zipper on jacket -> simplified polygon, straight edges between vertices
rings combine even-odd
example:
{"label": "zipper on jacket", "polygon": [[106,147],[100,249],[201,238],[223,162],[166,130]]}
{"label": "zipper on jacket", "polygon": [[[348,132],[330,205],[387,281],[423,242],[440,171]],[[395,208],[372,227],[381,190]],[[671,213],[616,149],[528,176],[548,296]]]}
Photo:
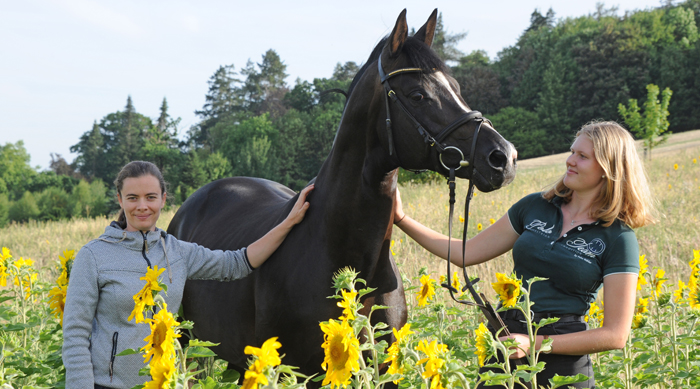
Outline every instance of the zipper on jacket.
{"label": "zipper on jacket", "polygon": [[114,332],[112,339],[112,348],[110,360],[109,364],[109,368],[110,382],[112,382],[113,375],[114,371],[114,362],[117,352],[117,350],[118,332]]}
{"label": "zipper on jacket", "polygon": [[146,261],[148,266],[148,267],[152,267],[150,261],[146,255],[147,249],[147,233],[145,233],[142,231],[140,231],[142,235],[143,239],[142,255]]}

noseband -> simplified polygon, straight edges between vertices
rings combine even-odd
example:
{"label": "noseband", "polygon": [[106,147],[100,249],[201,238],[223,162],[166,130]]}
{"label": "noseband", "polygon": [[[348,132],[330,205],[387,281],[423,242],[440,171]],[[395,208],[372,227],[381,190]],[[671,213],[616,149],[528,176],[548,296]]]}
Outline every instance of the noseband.
{"label": "noseband", "polygon": [[[466,272],[465,259],[465,241],[466,243],[470,201],[473,196],[474,185],[472,179],[475,172],[474,167],[477,140],[482,123],[486,120],[479,111],[471,111],[459,117],[433,137],[410,112],[406,106],[400,101],[389,83],[389,79],[395,76],[412,73],[423,73],[421,68],[402,68],[386,74],[383,69],[380,55],[378,61],[378,70],[381,82],[385,90],[386,122],[387,135],[389,147],[389,156],[395,153],[389,98],[401,109],[422,137],[426,144],[437,149],[440,162],[445,169],[449,171],[448,185],[450,190],[449,207],[449,220],[447,270],[446,282],[440,285],[448,289],[453,300],[462,304],[478,306],[493,328],[502,335],[509,335],[509,331],[484,294],[476,292],[474,285],[479,279],[470,280]],[[462,256],[465,285],[461,292],[469,290],[474,302],[458,299],[454,293],[461,293],[451,285],[451,274],[450,265],[452,226],[455,198],[455,171],[467,166],[470,170],[469,186],[465,203]],[[446,137],[459,127],[472,121],[477,123],[474,132],[468,161],[464,159],[464,155],[458,147],[446,145],[443,142]],[[453,150],[459,153],[460,159],[458,166],[447,167],[442,158],[442,154],[449,150]],[[400,158],[396,152],[396,156],[401,166]]]}

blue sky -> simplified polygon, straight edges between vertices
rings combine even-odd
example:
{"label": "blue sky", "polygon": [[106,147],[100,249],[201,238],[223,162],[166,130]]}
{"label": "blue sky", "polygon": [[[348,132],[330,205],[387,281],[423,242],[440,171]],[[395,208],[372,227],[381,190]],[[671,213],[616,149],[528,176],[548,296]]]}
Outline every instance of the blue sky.
{"label": "blue sky", "polygon": [[[336,64],[351,61],[362,63],[380,38],[389,32],[401,10],[407,8],[409,25],[416,28],[422,25],[434,8],[439,8],[448,32],[468,32],[458,48],[467,53],[481,48],[494,58],[500,50],[513,44],[529,23],[531,13],[538,8],[543,14],[551,7],[558,18],[581,16],[595,11],[597,0],[492,0],[488,2],[465,0],[441,1],[302,1],[194,1],[130,0],[110,1],[71,0],[2,0],[0,6],[0,144],[22,140],[31,156],[31,165],[48,168],[51,152],[60,154],[70,163],[76,157],[68,151],[93,124],[109,113],[122,110],[130,94],[138,112],[156,119],[163,97],[167,97],[170,115],[182,118],[180,134],[198,121],[193,111],[202,108],[209,78],[220,65],[234,64],[236,69],[242,68],[249,59],[258,62],[267,49],[275,49],[287,66],[288,84],[292,87],[297,78],[310,81],[316,77],[330,77]],[[660,0],[617,0],[605,2],[606,7],[617,6],[621,15],[624,11],[660,6]]]}

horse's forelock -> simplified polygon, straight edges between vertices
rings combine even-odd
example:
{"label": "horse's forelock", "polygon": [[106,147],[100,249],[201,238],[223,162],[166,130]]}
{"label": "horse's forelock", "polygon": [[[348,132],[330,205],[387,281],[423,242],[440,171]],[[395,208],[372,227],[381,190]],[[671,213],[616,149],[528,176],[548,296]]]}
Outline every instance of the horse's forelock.
{"label": "horse's forelock", "polygon": [[[450,74],[450,69],[438,56],[432,49],[423,42],[413,37],[409,37],[403,45],[401,52],[408,57],[411,67],[421,68],[427,74],[437,72],[441,72],[445,74]],[[387,35],[378,42],[367,60],[354,77],[348,90],[348,97],[352,92],[357,84],[370,65],[374,63],[380,56],[385,46],[389,36]]]}

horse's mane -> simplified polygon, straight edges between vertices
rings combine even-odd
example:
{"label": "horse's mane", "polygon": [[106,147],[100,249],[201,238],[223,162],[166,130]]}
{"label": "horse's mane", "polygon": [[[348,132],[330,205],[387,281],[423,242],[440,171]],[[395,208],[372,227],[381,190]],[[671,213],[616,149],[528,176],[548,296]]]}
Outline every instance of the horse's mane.
{"label": "horse's mane", "polygon": [[[413,67],[417,67],[423,69],[424,73],[433,73],[439,71],[445,73],[449,73],[449,67],[438,56],[432,49],[423,42],[413,37],[409,37],[404,44],[401,50],[403,54],[407,55]],[[370,65],[375,66],[374,63],[380,56],[385,46],[389,36],[387,35],[379,41],[373,50],[365,64],[362,66],[353,79],[348,90],[347,95],[351,95],[356,85]]]}

